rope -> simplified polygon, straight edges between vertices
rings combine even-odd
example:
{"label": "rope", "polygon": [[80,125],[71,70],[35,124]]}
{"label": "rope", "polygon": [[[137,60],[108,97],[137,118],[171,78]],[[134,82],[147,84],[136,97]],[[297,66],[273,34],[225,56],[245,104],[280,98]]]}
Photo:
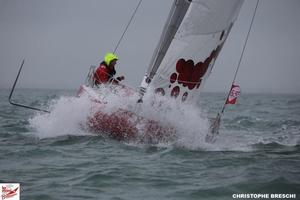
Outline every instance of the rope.
{"label": "rope", "polygon": [[[258,7],[259,1],[260,0],[257,0],[256,6],[254,12],[253,16],[252,17],[250,25],[246,38],[242,51],[241,56],[240,56],[238,65],[236,69],[234,77],[232,83],[230,87],[233,85],[236,79],[238,72],[240,68],[242,59],[244,55],[245,50],[248,40],[252,27],[256,13]],[[222,109],[221,113],[223,113],[225,109],[226,105],[226,102],[230,94],[231,91],[231,87],[230,89],[230,90],[228,94]]]}
{"label": "rope", "polygon": [[133,13],[129,21],[122,34],[113,52],[114,53],[115,53],[119,46],[119,45],[121,42],[124,36],[127,31],[127,30],[133,19],[142,1],[143,0],[140,0]]}

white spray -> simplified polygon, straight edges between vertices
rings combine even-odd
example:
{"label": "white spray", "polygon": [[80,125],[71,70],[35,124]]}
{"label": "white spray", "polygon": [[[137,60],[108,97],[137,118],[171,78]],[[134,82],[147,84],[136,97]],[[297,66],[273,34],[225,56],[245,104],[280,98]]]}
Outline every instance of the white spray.
{"label": "white spray", "polygon": [[[201,149],[206,148],[207,145],[204,140],[209,128],[209,123],[205,112],[201,112],[200,108],[191,105],[181,104],[179,107],[177,102],[173,99],[159,96],[153,97],[154,95],[150,92],[145,96],[143,104],[137,104],[138,95],[134,94],[128,97],[125,90],[120,90],[112,92],[109,88],[101,88],[102,92],[98,93],[90,89],[86,88],[89,95],[83,95],[80,97],[62,97],[51,102],[51,114],[39,114],[32,118],[30,121],[31,126],[36,129],[36,134],[39,138],[54,137],[65,135],[81,135],[92,134],[87,131],[86,126],[88,119],[97,109],[91,100],[92,98],[107,102],[103,108],[102,106],[102,112],[109,113],[115,112],[119,108],[135,112],[137,114],[147,119],[157,121],[164,126],[173,126],[176,130],[176,141],[172,141],[172,145],[174,145],[190,149]],[[166,145],[170,145],[166,140]]]}

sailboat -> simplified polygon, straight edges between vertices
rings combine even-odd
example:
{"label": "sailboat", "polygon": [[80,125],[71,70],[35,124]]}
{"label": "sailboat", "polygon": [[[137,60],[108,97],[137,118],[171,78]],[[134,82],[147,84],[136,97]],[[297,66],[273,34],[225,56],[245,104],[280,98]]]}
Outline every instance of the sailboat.
{"label": "sailboat", "polygon": [[[160,95],[175,100],[179,106],[182,104],[191,104],[196,106],[200,96],[205,81],[208,77],[212,70],[217,57],[221,50],[239,13],[244,0],[174,0],[157,46],[153,54],[152,59],[139,87],[135,90],[125,86],[114,86],[114,90],[118,87],[129,97],[135,96],[137,99],[137,104],[143,104],[143,99],[146,93],[152,88],[153,96]],[[138,131],[138,125],[143,124],[143,130],[146,140],[154,141],[159,141],[167,138],[171,138],[176,134],[176,130],[172,127],[162,125],[161,122],[141,116],[135,110],[123,108],[116,108],[114,113],[105,113],[103,110],[106,104],[105,100],[97,99],[96,91],[93,87],[93,81],[92,79],[94,70],[90,69],[87,83],[80,88],[80,95],[87,94],[95,103],[94,112],[89,121],[90,127],[97,132],[106,133],[110,136],[117,139],[123,140],[135,138]]]}

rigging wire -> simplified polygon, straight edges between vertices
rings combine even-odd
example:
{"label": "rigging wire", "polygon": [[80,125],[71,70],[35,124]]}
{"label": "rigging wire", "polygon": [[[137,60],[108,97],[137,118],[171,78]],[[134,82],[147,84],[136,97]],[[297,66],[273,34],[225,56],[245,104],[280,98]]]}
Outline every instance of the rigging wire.
{"label": "rigging wire", "polygon": [[215,135],[217,135],[218,134],[220,125],[221,117],[224,112],[226,105],[227,100],[229,97],[231,91],[232,85],[233,85],[235,81],[239,70],[241,65],[241,62],[243,58],[245,50],[248,40],[253,24],[257,9],[259,4],[259,0],[257,0],[257,2],[255,8],[254,13],[252,17],[250,25],[242,51],[241,55],[240,56],[238,65],[236,69],[234,77],[232,83],[230,87],[231,87],[226,99],[222,108],[222,110],[221,112],[217,114],[217,116],[212,124],[210,128],[210,132],[206,135],[206,141],[212,143],[215,141]]}
{"label": "rigging wire", "polygon": [[118,42],[117,43],[117,44],[113,52],[114,53],[116,52],[120,44],[123,39],[124,36],[127,31],[127,30],[133,19],[139,7],[142,2],[142,0],[140,0],[137,5],[130,19],[123,32]]}
{"label": "rigging wire", "polygon": [[[252,17],[249,29],[244,44],[241,55],[240,56],[238,65],[236,69],[234,77],[232,83],[230,87],[232,87],[232,86],[234,83],[236,79],[238,72],[240,68],[242,59],[243,59],[244,54],[247,44],[249,37],[253,24],[257,9],[258,8],[259,0],[257,0],[256,6],[254,12],[254,13]],[[230,94],[230,90],[228,94],[228,95],[222,109],[221,113],[223,113],[225,109],[226,106],[226,102]]]}

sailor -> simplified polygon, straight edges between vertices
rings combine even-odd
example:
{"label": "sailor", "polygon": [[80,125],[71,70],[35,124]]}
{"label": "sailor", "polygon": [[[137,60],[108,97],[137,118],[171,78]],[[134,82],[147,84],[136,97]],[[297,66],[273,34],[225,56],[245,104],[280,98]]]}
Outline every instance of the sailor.
{"label": "sailor", "polygon": [[107,53],[104,58],[104,61],[102,61],[97,69],[94,74],[95,85],[104,84],[108,84],[110,83],[115,84],[119,84],[119,82],[125,79],[124,76],[120,76],[116,78],[114,78],[114,76],[116,73],[115,66],[118,59],[118,58],[115,54],[111,53]]}

